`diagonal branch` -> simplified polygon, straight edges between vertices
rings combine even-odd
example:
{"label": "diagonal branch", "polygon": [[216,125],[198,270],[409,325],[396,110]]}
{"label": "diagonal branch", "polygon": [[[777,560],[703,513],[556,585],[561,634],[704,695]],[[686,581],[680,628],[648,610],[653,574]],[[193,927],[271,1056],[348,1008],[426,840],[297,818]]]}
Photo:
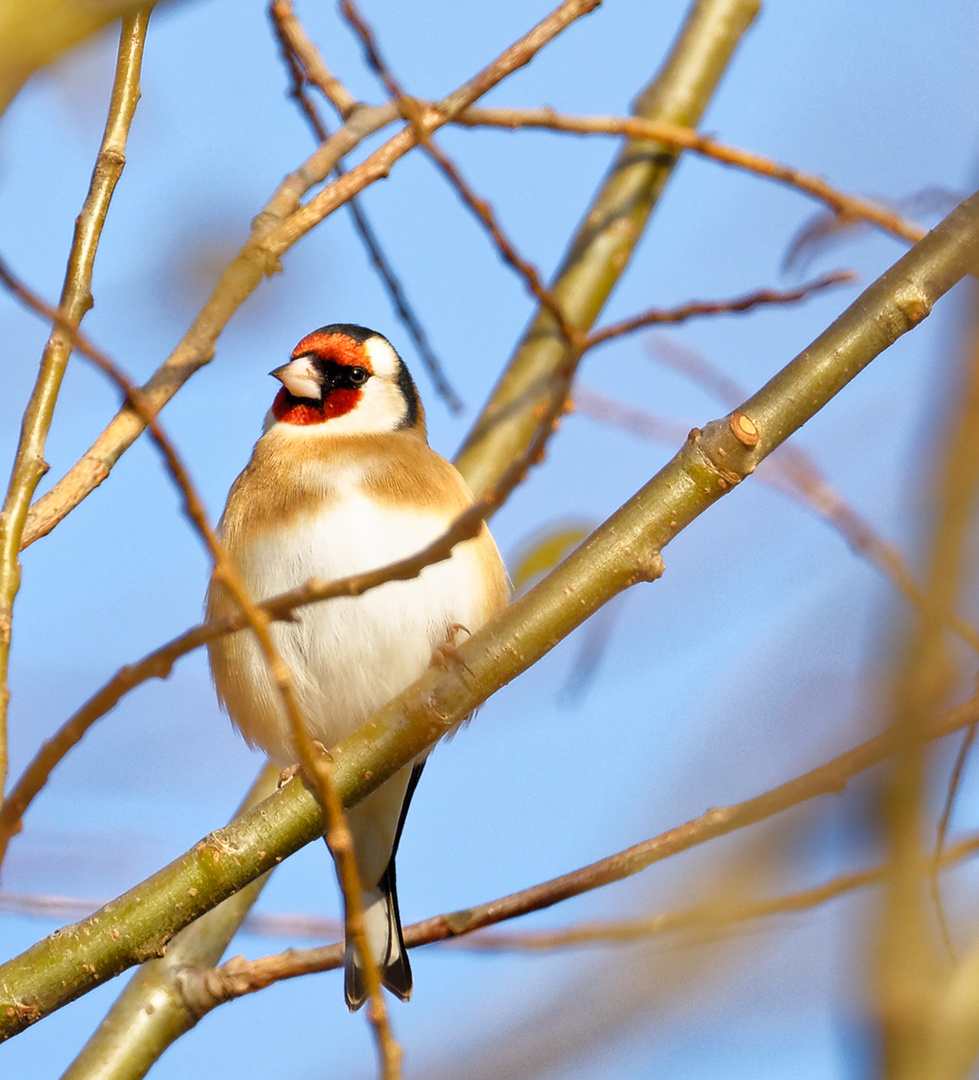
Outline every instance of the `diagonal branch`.
{"label": "diagonal branch", "polygon": [[589,348],[602,344],[613,338],[625,335],[653,325],[671,325],[681,323],[695,317],[742,313],[763,305],[786,305],[807,299],[813,294],[838,285],[852,282],[858,275],[852,271],[835,271],[820,276],[795,288],[786,290],[770,289],[759,289],[739,297],[725,300],[705,301],[690,301],[672,308],[659,309],[653,308],[639,314],[593,331],[588,337],[587,344]]}
{"label": "diagonal branch", "polygon": [[776,181],[801,191],[826,204],[841,219],[854,221],[865,220],[894,235],[916,243],[927,231],[881,203],[847,194],[834,187],[822,178],[756,153],[720,143],[711,137],[702,135],[690,127],[635,117],[591,116],[572,116],[559,114],[548,108],[471,108],[461,115],[455,122],[467,126],[490,126],[508,128],[537,128],[577,134],[608,134],[655,140]]}
{"label": "diagonal branch", "polygon": [[[328,176],[337,162],[367,136],[399,118],[395,108],[386,105],[376,109],[360,108],[351,113],[343,126],[299,169],[285,179],[253,223],[252,233],[240,252],[225,270],[215,290],[173,353],[141,388],[144,404],[155,415],[192,375],[213,358],[216,341],[231,317],[266,275],[278,271],[280,257],[307,232],[375,180],[387,175],[395,163],[416,145],[413,131],[406,128],[304,205],[300,197]],[[135,410],[125,408],[114,418],[89,450],[50,491],[33,506],[24,530],[23,547],[49,532],[106,478],[114,465],[145,429]],[[426,126],[442,126],[513,72],[531,61],[538,51],[580,17],[597,7],[600,0],[564,0],[555,10],[475,76],[426,113]]]}
{"label": "diagonal branch", "polygon": [[361,956],[365,984],[372,1004],[367,1015],[374,1029],[383,1066],[384,1080],[399,1080],[401,1052],[391,1033],[377,966],[367,947],[361,883],[356,865],[352,838],[333,779],[333,766],[326,755],[317,754],[295,691],[293,676],[272,639],[269,614],[253,600],[239,572],[207,518],[206,510],[179,455],[153,414],[146,408],[140,391],[116,365],[78,332],[66,318],[31,293],[0,263],[0,277],[11,291],[37,312],[53,320],[72,343],[121,389],[125,400],[149,430],[182,497],[185,513],[207,548],[213,562],[213,579],[230,594],[257,640],[284,707],[299,762],[327,819],[326,839],[335,860],[346,913],[346,938]]}
{"label": "diagonal branch", "polygon": [[[605,180],[587,210],[549,289],[577,331],[588,332],[625,269],[679,157],[676,147],[654,139],[630,139],[615,156]],[[540,306],[455,461],[476,494],[493,484],[504,462],[511,460],[532,436],[537,411],[564,389],[561,375],[567,366],[566,343],[549,311]],[[698,124],[741,39],[758,11],[758,0],[698,0],[692,6],[674,44],[656,76],[639,96],[633,109],[639,117],[693,127]]]}
{"label": "diagonal branch", "polygon": [[[927,316],[936,300],[979,264],[979,193],[964,202],[862,294],[816,341],[734,412],[693,432],[673,460],[545,579],[457,648],[459,663],[429,671],[333,749],[337,790],[344,806],[354,805],[449,731],[479,703],[537,661],[613,596],[640,581],[653,580],[662,573],[661,548],[729,491],[886,348]],[[175,932],[323,832],[322,814],[316,799],[294,780],[237,822],[208,836],[189,852],[88,919],[43,940],[0,967],[0,1038],[7,1038],[133,964],[160,953]],[[707,813],[701,829],[731,831],[731,811]],[[753,820],[763,805],[756,804],[745,820]]]}
{"label": "diagonal branch", "polygon": [[[353,97],[328,70],[294,14],[291,0],[272,0],[270,11],[273,27],[292,80],[291,94],[304,114],[319,142],[327,141],[328,132],[306,90],[307,83],[319,86],[334,104],[342,117],[356,106]],[[352,198],[348,205],[358,233],[398,315],[413,341],[438,393],[453,413],[461,412],[463,403],[449,382],[438,358],[433,351],[423,326],[415,314],[398,277],[380,245],[379,240],[358,199]],[[338,176],[343,176],[345,171],[338,162],[333,171]]]}

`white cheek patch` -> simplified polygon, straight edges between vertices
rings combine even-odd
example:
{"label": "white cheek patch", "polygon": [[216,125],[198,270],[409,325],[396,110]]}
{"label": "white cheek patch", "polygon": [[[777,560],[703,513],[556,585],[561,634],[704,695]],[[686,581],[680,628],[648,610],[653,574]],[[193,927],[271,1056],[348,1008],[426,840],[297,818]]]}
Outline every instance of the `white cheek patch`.
{"label": "white cheek patch", "polygon": [[379,336],[375,336],[364,342],[363,347],[367,355],[372,371],[379,377],[397,381],[400,370],[400,361],[394,349],[387,340]]}
{"label": "white cheek patch", "polygon": [[354,409],[344,415],[332,418],[327,423],[329,432],[339,434],[366,434],[392,432],[398,429],[407,413],[407,406],[399,387],[382,374],[376,373],[368,379],[361,391],[361,397]]}

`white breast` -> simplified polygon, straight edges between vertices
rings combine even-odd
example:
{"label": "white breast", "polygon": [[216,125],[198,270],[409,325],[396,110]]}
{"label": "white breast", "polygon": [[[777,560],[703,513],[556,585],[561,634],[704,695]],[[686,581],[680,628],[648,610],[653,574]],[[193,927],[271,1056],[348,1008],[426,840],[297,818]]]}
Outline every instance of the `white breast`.
{"label": "white breast", "polygon": [[[297,693],[312,735],[329,748],[366,720],[369,715],[419,677],[428,666],[434,649],[445,641],[449,624],[460,623],[475,632],[481,619],[479,565],[470,544],[463,544],[444,562],[426,567],[418,578],[403,582],[389,582],[357,598],[338,598],[299,609],[297,624],[279,623],[272,627],[276,642],[294,676]],[[234,554],[252,595],[259,600],[287,591],[314,577],[329,580],[374,569],[418,551],[442,533],[450,521],[439,516],[381,506],[358,493],[351,493],[314,518],[267,533]],[[248,737],[252,737],[276,760],[284,764],[295,761],[287,721],[252,635],[241,635],[246,653],[242,667],[251,686],[238,701],[237,714],[248,707],[247,702],[264,703],[266,720],[258,724],[242,714],[234,717]],[[272,701],[279,720],[270,726],[267,709]]]}

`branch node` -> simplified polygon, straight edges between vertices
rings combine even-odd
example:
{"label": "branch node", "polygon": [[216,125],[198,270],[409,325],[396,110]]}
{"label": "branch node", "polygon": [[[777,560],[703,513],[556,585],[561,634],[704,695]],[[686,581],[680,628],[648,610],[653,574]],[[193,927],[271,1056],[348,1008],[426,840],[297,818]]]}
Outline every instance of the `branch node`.
{"label": "branch node", "polygon": [[907,322],[900,328],[902,333],[912,328],[922,321],[931,313],[931,302],[928,297],[913,280],[908,280],[907,289],[899,291],[894,299],[895,306]]}
{"label": "branch node", "polygon": [[660,578],[665,573],[665,564],[660,551],[656,550],[650,553],[641,553],[637,559],[638,580],[652,582]]}
{"label": "branch node", "polygon": [[741,410],[737,410],[731,415],[730,422],[731,430],[740,443],[746,447],[751,448],[755,447],[760,439],[760,432],[755,423],[745,414]]}
{"label": "branch node", "polygon": [[702,430],[694,429],[688,437],[688,444],[701,463],[713,473],[722,489],[726,490],[736,485],[753,472],[760,455],[760,430],[744,413],[739,410],[726,420],[713,420]]}

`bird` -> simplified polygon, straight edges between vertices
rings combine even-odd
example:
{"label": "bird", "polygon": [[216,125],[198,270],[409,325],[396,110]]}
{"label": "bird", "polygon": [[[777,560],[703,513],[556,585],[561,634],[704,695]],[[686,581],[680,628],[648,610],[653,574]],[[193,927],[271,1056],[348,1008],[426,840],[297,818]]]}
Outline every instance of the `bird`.
{"label": "bird", "polygon": [[[458,469],[428,445],[424,411],[414,382],[402,359],[384,335],[358,325],[337,322],[303,336],[288,361],[269,373],[281,383],[249,462],[232,486],[218,527],[222,541],[253,599],[260,602],[316,578],[331,580],[371,570],[416,553],[440,535],[474,498]],[[274,643],[292,673],[295,692],[310,736],[329,749],[453,650],[457,633],[474,633],[509,602],[509,584],[498,549],[485,522],[476,536],[457,545],[449,559],[427,566],[412,580],[387,582],[357,597],[338,598],[297,609],[294,622],[275,622],[271,628]],[[398,910],[394,862],[407,810],[425,762],[424,753],[346,813],[362,888],[367,946],[385,988],[407,1002],[413,983]],[[218,699],[245,740],[284,768],[299,760],[285,709],[253,632],[244,630],[208,642],[209,660]],[[348,941],[345,951],[344,991],[348,1008],[354,1012],[366,998],[362,961]],[[218,618],[238,610],[224,585],[213,576],[206,597],[207,618]]]}

